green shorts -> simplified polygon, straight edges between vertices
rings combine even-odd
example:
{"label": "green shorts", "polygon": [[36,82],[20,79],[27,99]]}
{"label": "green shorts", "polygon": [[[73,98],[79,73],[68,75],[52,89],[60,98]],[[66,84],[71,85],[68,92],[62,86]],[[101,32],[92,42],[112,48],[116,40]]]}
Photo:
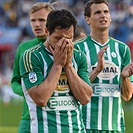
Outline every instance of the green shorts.
{"label": "green shorts", "polygon": [[115,131],[103,130],[99,130],[93,129],[89,130],[91,129],[86,129],[86,133],[126,133],[123,131],[116,131],[114,130]]}
{"label": "green shorts", "polygon": [[20,122],[18,129],[18,133],[30,133],[30,120],[23,120],[23,118]]}

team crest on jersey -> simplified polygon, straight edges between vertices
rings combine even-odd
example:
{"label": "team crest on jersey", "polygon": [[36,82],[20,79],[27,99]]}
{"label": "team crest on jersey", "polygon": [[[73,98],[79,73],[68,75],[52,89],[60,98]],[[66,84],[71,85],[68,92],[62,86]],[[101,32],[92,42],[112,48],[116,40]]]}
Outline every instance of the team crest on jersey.
{"label": "team crest on jersey", "polygon": [[34,73],[33,71],[29,73],[29,79],[31,83],[35,83],[37,81],[37,77],[35,71]]}
{"label": "team crest on jersey", "polygon": [[[103,70],[99,73],[98,78],[105,80],[109,80],[113,78],[120,73],[119,67],[117,66],[115,66],[117,65],[112,62],[107,60],[105,60],[105,65]],[[93,67],[92,65],[92,71],[95,67],[96,69],[97,64],[97,62]]]}
{"label": "team crest on jersey", "polygon": [[115,52],[113,52],[111,53],[112,57],[116,58],[117,57]]}

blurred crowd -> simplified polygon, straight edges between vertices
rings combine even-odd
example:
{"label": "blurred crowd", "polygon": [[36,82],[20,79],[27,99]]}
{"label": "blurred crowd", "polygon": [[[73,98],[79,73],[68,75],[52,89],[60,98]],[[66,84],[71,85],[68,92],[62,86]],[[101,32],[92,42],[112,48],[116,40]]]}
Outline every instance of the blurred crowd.
{"label": "blurred crowd", "polygon": [[[34,36],[31,29],[29,21],[29,10],[30,8],[34,3],[43,1],[44,2],[49,2],[49,0],[0,0],[0,97],[2,98],[5,103],[10,101],[13,97],[18,97],[14,95],[11,89],[10,82],[12,75],[12,71],[13,63],[17,47],[19,44],[30,39],[34,38]],[[117,39],[126,43],[130,47],[132,56],[132,61],[133,59],[133,0],[108,0],[110,7],[112,20],[110,28],[110,36],[111,36]],[[85,4],[88,0],[51,0],[51,2],[56,9],[64,8],[67,9],[73,13],[77,19],[79,25],[85,30],[86,34],[89,34],[90,32],[89,26],[87,24],[84,18],[84,8],[83,8]],[[10,98],[6,98],[9,97],[10,95]]]}

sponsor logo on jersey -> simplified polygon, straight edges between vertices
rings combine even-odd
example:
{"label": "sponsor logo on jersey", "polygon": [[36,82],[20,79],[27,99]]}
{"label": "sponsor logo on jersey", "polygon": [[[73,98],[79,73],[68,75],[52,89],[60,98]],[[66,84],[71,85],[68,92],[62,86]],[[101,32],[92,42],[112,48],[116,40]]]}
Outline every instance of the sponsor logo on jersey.
{"label": "sponsor logo on jersey", "polygon": [[112,85],[106,84],[94,84],[92,85],[93,91],[93,96],[108,96],[119,97],[120,95],[120,90],[118,85],[110,84]]}
{"label": "sponsor logo on jersey", "polygon": [[51,97],[48,102],[47,105],[48,106],[43,107],[43,109],[48,110],[75,110],[77,107],[77,103],[75,99],[73,98],[75,97],[69,96],[60,96],[58,97]]}
{"label": "sponsor logo on jersey", "polygon": [[68,93],[70,91],[67,78],[66,74],[63,72],[61,75],[56,88],[55,92],[60,93]]}
{"label": "sponsor logo on jersey", "polygon": [[32,71],[32,72],[29,73],[29,79],[31,83],[35,83],[37,81],[37,77],[36,73]]}
{"label": "sponsor logo on jersey", "polygon": [[[118,75],[120,71],[118,66],[116,66],[113,62],[106,60],[105,61],[105,65],[104,63],[105,66],[103,70],[99,73],[98,78],[105,80],[109,80],[113,78],[117,75]],[[92,70],[94,70],[96,68],[97,64],[97,62],[93,67],[92,65]]]}

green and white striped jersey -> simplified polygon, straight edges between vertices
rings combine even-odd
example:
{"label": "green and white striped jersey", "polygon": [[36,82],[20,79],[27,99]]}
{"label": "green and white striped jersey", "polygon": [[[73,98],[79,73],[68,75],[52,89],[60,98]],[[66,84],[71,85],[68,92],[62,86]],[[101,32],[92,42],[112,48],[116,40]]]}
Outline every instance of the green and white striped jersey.
{"label": "green and white striped jersey", "polygon": [[86,129],[111,130],[121,131],[125,131],[124,117],[121,100],[121,94],[120,85],[121,81],[120,74],[124,66],[125,66],[130,63],[130,51],[127,45],[119,41],[112,38],[109,38],[107,44],[106,42],[103,46],[94,40],[89,35],[84,38],[83,38],[78,41],[76,41],[74,47],[79,50],[83,51],[86,54],[87,58],[89,72],[96,68],[98,59],[97,60],[97,55],[101,48],[108,45],[108,47],[104,54],[105,62],[105,66],[103,71],[99,73],[99,74],[96,78],[92,84],[93,91],[93,95],[91,98],[91,100],[87,105],[83,106],[83,116],[84,122]]}
{"label": "green and white striped jersey", "polygon": [[[62,70],[62,74],[61,75],[56,89],[47,103],[47,106],[43,107],[38,107],[27,92],[28,89],[43,82],[47,76],[53,64],[53,59],[54,61],[52,54],[47,50],[43,44],[39,45],[34,47],[29,50],[26,51],[21,58],[20,64],[22,80],[22,85],[24,93],[28,106],[30,114],[31,120],[31,132],[34,133],[65,133],[63,132],[70,133],[85,133],[85,128],[83,123],[81,107],[80,103],[75,99],[69,87],[69,84],[66,76],[64,70]],[[74,52],[72,60],[73,65],[78,74],[83,80],[89,84],[90,84],[88,73],[88,69],[86,57],[84,53],[80,51],[76,50],[74,50]]]}

